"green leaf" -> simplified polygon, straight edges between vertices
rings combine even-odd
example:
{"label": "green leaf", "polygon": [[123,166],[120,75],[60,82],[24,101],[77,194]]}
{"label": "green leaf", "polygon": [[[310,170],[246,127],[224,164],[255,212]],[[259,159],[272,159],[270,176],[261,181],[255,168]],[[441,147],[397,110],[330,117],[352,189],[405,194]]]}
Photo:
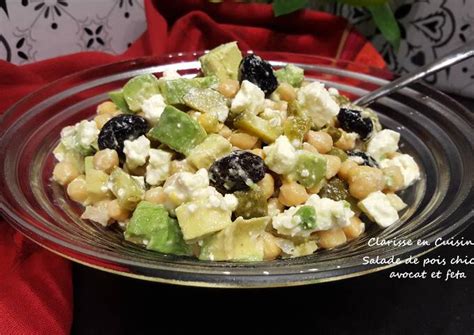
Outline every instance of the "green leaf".
{"label": "green leaf", "polygon": [[337,0],[336,2],[354,6],[374,6],[381,5],[385,4],[389,2],[389,0]]}
{"label": "green leaf", "polygon": [[291,13],[300,9],[305,8],[307,4],[307,0],[275,0],[273,3],[273,9],[275,16],[279,16]]}
{"label": "green leaf", "polygon": [[395,50],[398,50],[400,42],[400,32],[398,24],[389,4],[384,4],[386,5],[370,6],[366,7],[370,12],[373,18],[376,25],[383,35],[387,41],[391,43]]}

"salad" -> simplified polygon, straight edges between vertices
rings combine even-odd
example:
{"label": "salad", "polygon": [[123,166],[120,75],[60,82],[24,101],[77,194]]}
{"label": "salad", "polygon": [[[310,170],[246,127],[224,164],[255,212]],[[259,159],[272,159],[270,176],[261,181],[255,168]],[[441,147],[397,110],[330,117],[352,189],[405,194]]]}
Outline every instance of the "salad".
{"label": "salad", "polygon": [[162,253],[191,256],[210,261],[259,261],[313,254],[316,250],[335,248],[364,234],[366,224],[377,224],[384,229],[398,221],[400,212],[407,206],[396,193],[414,184],[420,177],[420,170],[412,156],[399,152],[399,132],[382,128],[375,111],[354,105],[334,88],[327,88],[321,82],[305,80],[303,69],[290,64],[275,71],[270,64],[255,54],[243,56],[235,41],[213,49],[200,58],[201,75],[191,78],[182,76],[175,71],[166,71],[159,76],[144,74],[130,79],[121,90],[110,92],[110,100],[99,104],[94,120],[83,120],[62,130],[60,141],[53,153],[57,161],[53,173],[53,180],[66,188],[69,198],[85,207],[81,217],[107,227],[115,224],[122,229],[125,240]]}

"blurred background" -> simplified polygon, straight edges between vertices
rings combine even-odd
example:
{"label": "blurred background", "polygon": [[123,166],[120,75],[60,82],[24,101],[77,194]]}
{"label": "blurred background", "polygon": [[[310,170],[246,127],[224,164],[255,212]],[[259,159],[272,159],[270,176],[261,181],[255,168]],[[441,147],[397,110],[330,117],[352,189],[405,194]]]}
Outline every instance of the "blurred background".
{"label": "blurred background", "polygon": [[[124,52],[147,28],[143,0],[0,0],[0,58],[16,64],[24,64],[57,56],[77,52],[94,50],[117,54]],[[333,13],[344,17],[372,42],[383,56],[390,69],[401,74],[409,72],[443,55],[464,43],[474,35],[474,0],[391,0],[390,6],[400,29],[399,48],[395,48],[387,40],[376,26],[369,10],[362,7],[354,7],[335,0],[309,0],[301,2],[304,6]],[[427,82],[449,92],[469,97],[474,97],[474,58],[425,79]]]}

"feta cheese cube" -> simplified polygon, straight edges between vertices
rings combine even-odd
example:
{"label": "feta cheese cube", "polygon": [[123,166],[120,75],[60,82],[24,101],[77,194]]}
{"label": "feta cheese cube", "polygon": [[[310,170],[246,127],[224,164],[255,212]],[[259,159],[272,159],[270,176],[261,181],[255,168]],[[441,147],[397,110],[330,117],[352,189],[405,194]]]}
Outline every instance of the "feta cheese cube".
{"label": "feta cheese cube", "polygon": [[146,182],[151,185],[158,185],[165,181],[169,177],[172,154],[166,151],[159,149],[149,149],[149,163],[146,169]]}
{"label": "feta cheese cube", "polygon": [[402,154],[395,157],[391,159],[383,159],[380,163],[380,168],[385,168],[395,166],[399,167],[403,176],[404,182],[403,188],[406,188],[413,184],[416,181],[420,179],[420,171],[418,166],[414,159],[410,155],[406,154]]}
{"label": "feta cheese cube", "polygon": [[388,129],[384,129],[376,134],[369,142],[367,147],[367,151],[372,157],[378,161],[384,158],[385,154],[396,152],[398,149],[398,144],[400,137],[399,133]]}
{"label": "feta cheese cube", "polygon": [[263,112],[260,113],[259,116],[264,119],[269,121],[270,124],[275,127],[279,127],[283,126],[283,121],[287,118],[287,114],[286,111],[271,109],[273,108],[266,107]]}
{"label": "feta cheese cube", "polygon": [[383,228],[387,227],[391,225],[396,222],[399,218],[397,210],[394,207],[387,196],[381,191],[377,191],[370,194],[364,199],[358,203],[358,207],[373,221]]}
{"label": "feta cheese cube", "polygon": [[296,164],[298,156],[297,151],[286,136],[282,135],[276,139],[276,141],[272,144],[263,148],[265,155],[265,162],[268,167],[273,171],[280,174],[288,174],[292,171]]}
{"label": "feta cheese cube", "polygon": [[145,164],[147,159],[149,155],[150,147],[150,141],[143,135],[132,141],[128,140],[124,140],[124,147],[123,151],[126,157],[126,164],[130,169],[134,169]]}
{"label": "feta cheese cube", "polygon": [[335,116],[339,113],[339,106],[332,98],[321,82],[313,82],[299,89],[297,95],[297,100],[300,104],[304,112],[308,113],[312,120],[315,126],[321,128],[326,124]]}
{"label": "feta cheese cube", "polygon": [[84,120],[77,123],[73,126],[69,126],[62,129],[61,134],[61,142],[65,150],[70,151],[68,150],[79,152],[80,154],[87,155],[91,154],[94,151],[93,146],[97,141],[99,133],[100,132],[96,125],[97,124],[93,121]]}
{"label": "feta cheese cube", "polygon": [[232,101],[231,108],[232,113],[241,113],[246,111],[256,115],[264,109],[265,95],[263,91],[257,86],[249,81],[244,80],[241,85],[240,89]]}
{"label": "feta cheese cube", "polygon": [[199,169],[196,173],[184,172],[180,172],[173,175],[167,179],[163,187],[163,191],[166,197],[165,207],[172,212],[177,207],[183,203],[189,201],[204,197],[209,196],[209,177],[206,169]]}
{"label": "feta cheese cube", "polygon": [[148,121],[153,125],[157,123],[166,106],[163,96],[160,94],[156,94],[145,100],[141,106],[141,108],[144,114],[144,118]]}

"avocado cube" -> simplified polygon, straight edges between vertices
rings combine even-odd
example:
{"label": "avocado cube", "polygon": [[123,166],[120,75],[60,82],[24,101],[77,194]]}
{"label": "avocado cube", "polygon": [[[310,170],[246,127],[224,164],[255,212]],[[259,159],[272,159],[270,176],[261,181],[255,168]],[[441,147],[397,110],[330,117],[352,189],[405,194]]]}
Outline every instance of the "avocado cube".
{"label": "avocado cube", "polygon": [[207,135],[205,131],[200,124],[187,114],[179,110],[172,106],[166,106],[158,122],[150,131],[148,135],[151,139],[157,140],[173,149],[174,150],[188,156],[192,149],[202,142],[203,142]]}
{"label": "avocado cube", "polygon": [[185,241],[193,241],[204,237],[212,233],[219,231],[223,229],[232,223],[231,218],[231,211],[225,210],[218,207],[209,207],[207,198],[189,202],[180,205],[176,210],[176,215],[184,237]]}
{"label": "avocado cube", "polygon": [[123,90],[116,90],[118,91],[113,91],[108,93],[109,97],[114,104],[124,113],[129,114],[133,113],[129,108],[123,94]]}
{"label": "avocado cube", "polygon": [[304,79],[304,70],[294,65],[290,64],[289,64],[283,68],[276,71],[275,70],[275,74],[279,83],[283,83],[284,82],[289,84],[294,87],[300,87]]}
{"label": "avocado cube", "polygon": [[268,144],[273,143],[276,139],[276,138],[282,134],[282,129],[279,127],[272,126],[269,121],[265,120],[262,118],[251,113],[244,112],[238,115],[234,120],[234,126],[241,130],[259,138],[263,141]]}
{"label": "avocado cube", "polygon": [[228,116],[229,110],[226,99],[223,95],[216,91],[212,89],[206,88],[203,89],[199,88],[194,88],[184,95],[183,99],[186,105],[195,110],[199,111],[203,113],[208,113],[216,117],[220,122],[224,122]]}
{"label": "avocado cube", "polygon": [[194,88],[202,88],[200,89],[208,88],[214,85],[217,85],[218,81],[217,77],[213,76],[206,77],[186,78],[180,78],[171,80],[165,79],[159,79],[159,85],[160,91],[164,98],[167,104],[174,105],[181,104],[185,104],[184,97],[188,92]]}
{"label": "avocado cube", "polygon": [[88,203],[95,202],[109,198],[111,195],[107,185],[108,185],[109,175],[102,171],[94,169],[93,164],[93,156],[87,156],[84,160],[86,187],[88,198]]}
{"label": "avocado cube", "polygon": [[207,169],[211,166],[214,161],[226,155],[232,151],[232,145],[227,139],[220,135],[216,134],[211,134],[201,143],[191,150],[187,159],[190,162],[198,169],[204,168]]}
{"label": "avocado cube", "polygon": [[131,111],[136,112],[140,110],[143,102],[154,95],[159,94],[160,92],[158,83],[159,83],[158,79],[152,74],[143,74],[145,75],[140,75],[129,80],[124,86],[122,92],[123,92],[123,96],[128,106]]}
{"label": "avocado cube", "polygon": [[298,157],[295,167],[295,171],[290,177],[294,179],[307,188],[311,188],[319,184],[322,179],[325,178],[327,164],[326,159],[324,156],[306,151],[300,151]]}
{"label": "avocado cube", "polygon": [[213,75],[217,76],[221,80],[229,79],[238,80],[238,71],[240,63],[242,59],[242,55],[237,45],[236,41],[224,44],[223,44],[213,49],[199,59],[201,64],[202,71],[206,76]]}
{"label": "avocado cube", "polygon": [[111,190],[117,199],[121,207],[128,210],[134,210],[136,206],[142,199],[144,195],[144,189],[142,185],[136,180],[131,176],[120,168],[116,167],[110,175],[109,181],[111,184]]}
{"label": "avocado cube", "polygon": [[225,261],[240,261],[245,262],[262,261],[264,256],[264,242],[262,235],[270,221],[270,217],[255,218],[248,220],[238,217],[233,223],[223,230],[218,233],[207,238],[203,242],[203,246],[199,258],[202,260]]}
{"label": "avocado cube", "polygon": [[145,201],[141,201],[137,206],[124,233],[125,239],[132,242],[145,245],[147,249],[167,253],[179,255],[191,255],[190,247],[184,241],[179,226],[176,219],[170,217],[167,211],[163,205],[156,204]]}

